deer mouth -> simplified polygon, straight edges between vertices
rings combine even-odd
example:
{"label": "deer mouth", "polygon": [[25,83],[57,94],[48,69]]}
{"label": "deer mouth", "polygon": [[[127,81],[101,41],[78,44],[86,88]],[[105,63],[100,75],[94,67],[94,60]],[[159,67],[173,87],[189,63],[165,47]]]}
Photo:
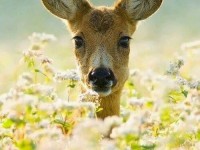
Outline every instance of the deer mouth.
{"label": "deer mouth", "polygon": [[88,77],[89,81],[89,85],[93,91],[97,92],[100,96],[107,96],[111,94],[112,90],[112,88],[116,85],[117,81],[114,75],[114,74],[111,69],[107,68],[97,68],[95,69],[90,72]]}
{"label": "deer mouth", "polygon": [[92,88],[92,90],[96,92],[96,94],[97,92],[99,96],[105,96],[103,97],[110,95],[112,91],[111,88]]}
{"label": "deer mouth", "polygon": [[111,94],[113,85],[113,83],[114,82],[110,81],[107,83],[103,84],[103,81],[102,84],[97,86],[97,85],[92,84],[94,83],[90,83],[92,90],[96,92],[101,96],[109,96],[107,95]]}

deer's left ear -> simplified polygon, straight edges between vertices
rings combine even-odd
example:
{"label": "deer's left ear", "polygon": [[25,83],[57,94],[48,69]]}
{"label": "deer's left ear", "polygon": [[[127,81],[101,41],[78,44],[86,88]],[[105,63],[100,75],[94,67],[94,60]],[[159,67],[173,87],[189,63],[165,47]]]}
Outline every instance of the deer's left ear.
{"label": "deer's left ear", "polygon": [[90,4],[87,0],[42,0],[42,1],[44,5],[51,13],[60,18],[65,19],[69,21],[75,19],[77,19],[76,16],[82,16],[88,11],[92,8]]}
{"label": "deer's left ear", "polygon": [[125,10],[125,11],[130,19],[133,20],[142,20],[147,18],[153,14],[153,13],[157,11],[160,6],[162,2],[162,0],[119,0],[116,5],[115,8],[116,9]]}

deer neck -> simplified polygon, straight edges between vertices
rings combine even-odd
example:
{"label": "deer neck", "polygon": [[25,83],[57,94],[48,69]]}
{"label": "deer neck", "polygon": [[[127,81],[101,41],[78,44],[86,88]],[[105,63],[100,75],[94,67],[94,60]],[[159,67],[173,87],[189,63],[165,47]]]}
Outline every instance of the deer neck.
{"label": "deer neck", "polygon": [[118,91],[106,97],[101,97],[100,100],[100,108],[104,109],[102,110],[101,111],[97,113],[97,117],[103,119],[109,116],[119,116],[120,112],[120,101],[121,91],[122,90]]}

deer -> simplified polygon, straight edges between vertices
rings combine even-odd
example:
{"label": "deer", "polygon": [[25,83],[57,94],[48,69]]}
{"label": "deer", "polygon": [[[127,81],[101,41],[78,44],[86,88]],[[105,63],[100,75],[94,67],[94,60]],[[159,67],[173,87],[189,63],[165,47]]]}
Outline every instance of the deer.
{"label": "deer", "polygon": [[102,111],[97,112],[97,118],[104,119],[109,116],[120,116],[120,99],[124,85],[129,76],[129,63],[130,43],[131,37],[136,30],[138,23],[139,22],[149,17],[159,9],[162,3],[162,0],[119,0],[111,7],[101,6],[95,7],[87,0],[41,0],[45,8],[51,13],[65,22],[72,34],[75,47],[74,50],[78,71],[80,72],[82,94],[89,89],[95,91],[99,96],[100,106]]}

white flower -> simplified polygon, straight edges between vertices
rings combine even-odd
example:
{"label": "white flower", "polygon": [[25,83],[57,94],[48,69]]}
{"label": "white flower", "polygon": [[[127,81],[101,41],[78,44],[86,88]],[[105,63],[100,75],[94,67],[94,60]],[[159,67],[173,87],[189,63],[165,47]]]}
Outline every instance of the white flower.
{"label": "white flower", "polygon": [[37,109],[44,112],[49,115],[52,115],[56,110],[52,103],[45,102],[41,102],[37,105]]}
{"label": "white flower", "polygon": [[156,138],[152,136],[146,135],[144,135],[140,140],[140,145],[147,146],[154,146],[152,145],[156,144]]}
{"label": "white flower", "polygon": [[25,51],[24,50],[23,54],[25,58],[29,58],[36,57],[37,58],[42,56],[42,54],[43,56],[42,51],[38,51],[29,50]]}
{"label": "white flower", "polygon": [[45,137],[43,138],[42,138],[40,142],[39,142],[37,146],[37,150],[69,150],[67,143],[68,142],[66,138],[55,138]]}
{"label": "white flower", "polygon": [[5,115],[7,115],[8,118],[16,118],[20,117],[20,116],[25,114],[26,110],[27,107],[29,106],[33,107],[34,106],[38,103],[38,99],[34,96],[24,95],[18,96],[16,100],[15,97],[11,99],[7,99],[6,102],[5,100],[2,106],[1,113]]}
{"label": "white flower", "polygon": [[40,58],[39,58],[41,63],[44,64],[52,64],[53,60],[47,57],[42,55]]}
{"label": "white flower", "polygon": [[45,43],[53,41],[57,40],[55,39],[57,38],[53,35],[44,33],[36,33],[34,32],[30,37],[29,35],[29,40],[33,43],[41,43],[39,42]]}
{"label": "white flower", "polygon": [[125,123],[118,127],[113,129],[111,135],[110,134],[111,138],[116,138],[125,136],[131,134],[139,135],[141,126],[143,121],[142,117],[140,116],[142,115],[135,114],[131,114],[131,115],[126,123]]}
{"label": "white flower", "polygon": [[8,94],[3,94],[1,95],[0,96],[0,106],[2,106],[5,101],[6,101],[8,96],[6,95]]}
{"label": "white flower", "polygon": [[59,72],[55,73],[54,80],[57,81],[69,80],[78,81],[80,80],[80,78],[78,74],[77,70],[71,69],[72,70],[67,70],[64,72]]}
{"label": "white flower", "polygon": [[140,71],[136,69],[132,69],[131,71],[130,69],[130,76],[133,76],[131,77],[136,76],[140,73]]}
{"label": "white flower", "polygon": [[84,108],[88,110],[88,116],[89,118],[93,118],[95,116],[95,112],[96,108],[94,103],[90,102],[70,102],[59,99],[56,100],[52,103],[55,110],[57,110],[57,111],[66,109],[69,110],[74,110]]}
{"label": "white flower", "polygon": [[43,66],[43,67],[45,71],[45,72],[50,73],[53,75],[54,75],[56,71],[55,70],[55,69],[52,65],[48,63],[44,63]]}
{"label": "white flower", "polygon": [[188,86],[192,89],[198,89],[200,86],[200,81],[192,81],[188,83]]}
{"label": "white flower", "polygon": [[109,117],[105,118],[104,123],[104,129],[106,134],[105,135],[106,137],[110,137],[110,135],[113,129],[120,126],[123,122],[122,118],[120,118],[116,116],[111,116],[113,117]]}
{"label": "white flower", "polygon": [[55,91],[54,87],[41,84],[33,84],[28,87],[29,89],[30,87],[31,91],[32,89],[35,94],[39,94],[47,96],[50,96],[55,93]]}
{"label": "white flower", "polygon": [[28,138],[34,141],[37,145],[37,150],[46,150],[44,149],[53,150],[69,150],[67,149],[68,145],[68,141],[67,137],[65,137],[62,133],[61,129],[53,127],[48,127],[44,129],[38,129],[33,132],[29,132],[27,136],[27,138]]}
{"label": "white flower", "polygon": [[66,138],[58,138],[58,139],[46,137],[44,138],[43,138],[37,146],[37,150],[69,150],[67,143],[68,141],[67,142]]}
{"label": "white flower", "polygon": [[53,138],[58,137],[56,138],[60,137],[64,137],[63,133],[62,135],[62,130],[58,128],[54,127],[48,127],[50,128],[39,129],[31,133],[31,131],[28,135],[28,137],[33,140],[39,140],[43,138],[44,137],[48,137]]}
{"label": "white flower", "polygon": [[105,118],[104,123],[104,125],[109,129],[113,127],[115,127],[121,125],[123,121],[122,122],[122,118],[115,116],[112,116]]}
{"label": "white flower", "polygon": [[196,90],[191,90],[189,94],[188,93],[187,101],[185,101],[189,103],[193,106],[200,106],[200,92]]}
{"label": "white flower", "polygon": [[180,76],[176,76],[176,82],[180,85],[187,85],[188,83],[188,81],[187,80]]}
{"label": "white flower", "polygon": [[117,145],[115,142],[116,141],[103,139],[101,142],[101,150],[118,150]]}
{"label": "white flower", "polygon": [[98,93],[96,93],[96,92],[91,90],[87,90],[86,92],[81,94],[79,97],[79,101],[82,102],[91,102],[95,104],[97,108],[98,107],[100,106],[100,102],[102,101],[100,101]]}
{"label": "white flower", "polygon": [[6,137],[2,138],[0,142],[0,146],[1,150],[17,150],[13,142],[13,141],[14,140],[9,137]]}
{"label": "white flower", "polygon": [[158,113],[154,111],[146,111],[146,113],[143,119],[145,120],[142,120],[146,123],[152,124],[156,124],[160,123],[160,117],[159,113]]}
{"label": "white flower", "polygon": [[167,70],[167,74],[172,75],[178,75],[179,73],[180,68],[184,65],[184,60],[182,59],[178,59],[177,61],[173,62],[171,62],[168,69]]}
{"label": "white flower", "polygon": [[184,50],[191,50],[196,49],[200,49],[200,41],[193,41],[195,42],[191,42],[183,44],[181,48]]}
{"label": "white flower", "polygon": [[198,149],[200,148],[200,142],[196,142],[198,143],[195,143],[195,147],[193,148]]}
{"label": "white flower", "polygon": [[33,78],[31,74],[29,73],[23,73],[19,78],[16,84],[17,88],[22,89],[23,89],[33,83]]}
{"label": "white flower", "polygon": [[48,128],[49,127],[51,123],[50,120],[46,119],[42,120],[40,120],[42,121],[38,123],[39,127],[46,128]]}
{"label": "white flower", "polygon": [[[171,124],[171,126],[170,126],[173,132],[186,132],[188,133],[191,132],[189,133],[196,132],[196,128],[194,128],[194,124],[193,123],[195,122],[189,122],[189,120],[187,119],[184,121],[180,120],[175,123]],[[191,119],[190,121],[192,121]]]}
{"label": "white flower", "polygon": [[103,121],[99,120],[92,119],[88,119],[82,122],[74,129],[72,138],[70,142],[70,150],[76,150],[85,149],[89,150],[100,149],[101,144],[100,142],[102,138],[102,133],[104,130]]}
{"label": "white flower", "polygon": [[130,99],[129,100],[129,104],[133,106],[140,107],[140,108],[143,107],[143,106],[145,102],[146,101],[142,98],[143,99],[132,98]]}
{"label": "white flower", "polygon": [[154,80],[153,81],[154,90],[151,92],[151,96],[155,99],[155,104],[159,106],[158,107],[163,104],[165,98],[170,91],[179,90],[180,90],[180,86],[176,83],[177,82],[173,80],[166,76],[161,76],[159,77],[158,77]]}

